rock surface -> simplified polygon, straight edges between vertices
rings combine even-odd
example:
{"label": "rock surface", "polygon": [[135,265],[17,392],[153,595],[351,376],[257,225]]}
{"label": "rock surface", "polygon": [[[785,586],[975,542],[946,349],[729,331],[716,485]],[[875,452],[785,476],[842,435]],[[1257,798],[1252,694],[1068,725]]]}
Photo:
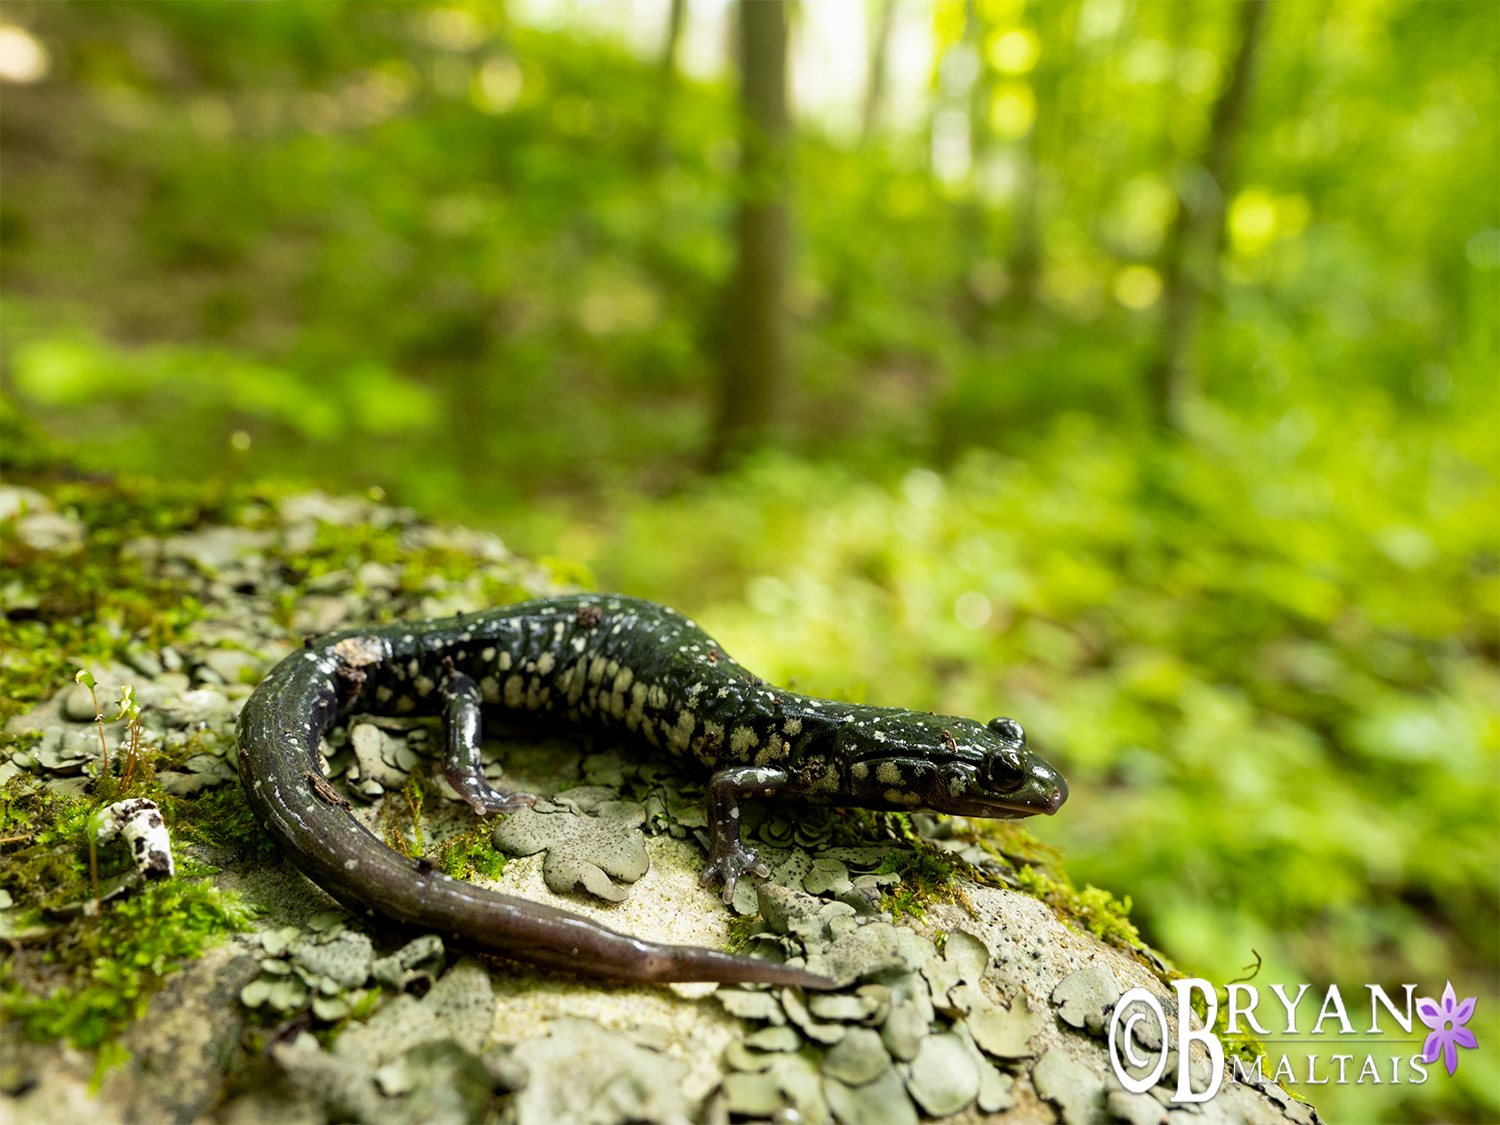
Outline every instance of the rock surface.
{"label": "rock surface", "polygon": [[[1069,927],[1041,902],[990,880],[961,880],[952,901],[928,905],[924,922],[881,914],[881,895],[900,881],[881,864],[899,840],[846,841],[826,811],[747,805],[744,829],[774,870],[770,880],[744,879],[731,910],[701,887],[702,786],[623,747],[510,739],[485,744],[488,773],[550,798],[493,830],[494,844],[511,857],[489,887],[575,911],[652,940],[723,947],[734,926],[750,953],[798,963],[839,980],[836,993],[714,985],[614,985],[503,963],[460,959],[435,935],[399,934],[370,919],[354,919],[289,868],[226,860],[216,878],[263,908],[256,933],[234,937],[176,975],[121,1040],[131,1057],[92,1086],[94,1059],[67,1046],[20,1043],[9,1028],[0,1112],[7,1121],[430,1122],[678,1122],[740,1119],[905,1123],[928,1117],[1021,1122],[1188,1121],[1188,1110],[1166,1104],[1167,1088],[1132,1095],[1113,1077],[1101,1036],[1123,991],[1143,986],[1174,1010],[1169,991],[1145,961]],[[510,555],[494,536],[421,524],[409,511],[314,493],[282,500],[274,517],[127,545],[145,565],[180,575],[209,609],[187,641],[162,650],[136,646],[127,665],[93,668],[102,701],[130,682],[145,710],[145,748],[178,763],[161,775],[170,793],[234,786],[233,721],[255,678],[295,647],[299,633],[386,615],[424,616],[483,608],[487,580],[540,595],[553,589],[539,570]],[[396,818],[410,776],[427,788],[419,834],[428,853],[480,824],[439,778],[436,728],[420,720],[356,715],[324,744],[325,773],[375,832],[400,831],[414,848],[418,826]],[[6,728],[37,735],[0,768],[50,786],[86,785],[101,755],[91,702],[70,687]],[[470,558],[469,577],[408,583],[401,563],[356,558],[299,586],[287,582],[285,557],[311,548],[325,528],[387,527],[407,552],[446,551]],[[1254,1089],[1227,1078],[1219,1096],[1190,1115],[1203,1123],[1310,1121],[1316,1116],[1277,1088]],[[69,553],[88,531],[53,520],[26,526],[48,550]],[[43,496],[0,496],[0,518],[56,516]],[[272,599],[296,593],[290,630],[275,624]],[[981,876],[997,861],[973,847],[963,854]],[[111,757],[121,745],[123,723],[104,724]]]}

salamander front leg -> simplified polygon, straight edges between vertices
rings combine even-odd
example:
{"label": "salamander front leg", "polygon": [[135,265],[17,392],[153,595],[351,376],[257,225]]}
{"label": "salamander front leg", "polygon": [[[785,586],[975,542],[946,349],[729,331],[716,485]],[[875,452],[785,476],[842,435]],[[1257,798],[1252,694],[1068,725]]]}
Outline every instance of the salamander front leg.
{"label": "salamander front leg", "polygon": [[511,812],[535,803],[535,795],[490,787],[484,775],[481,753],[482,722],[480,708],[482,694],[471,678],[450,667],[448,675],[440,687],[447,701],[443,719],[445,745],[444,770],[448,782],[471,806],[479,817],[490,813]]}
{"label": "salamander front leg", "polygon": [[699,884],[706,886],[718,877],[724,880],[723,902],[732,903],[738,879],[746,873],[768,878],[771,869],[741,842],[740,797],[770,796],[787,784],[787,774],[779,769],[752,766],[726,769],[713,774],[708,783],[708,823],[711,847],[707,865]]}

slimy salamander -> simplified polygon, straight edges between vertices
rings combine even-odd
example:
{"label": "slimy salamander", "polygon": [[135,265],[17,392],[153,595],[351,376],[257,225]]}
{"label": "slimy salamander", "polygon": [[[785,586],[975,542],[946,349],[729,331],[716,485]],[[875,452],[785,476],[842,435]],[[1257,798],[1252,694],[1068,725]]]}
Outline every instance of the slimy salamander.
{"label": "slimy salamander", "polygon": [[251,806],[289,860],[346,907],[453,937],[473,949],[589,975],[640,981],[753,981],[827,988],[831,981],[791,967],[695,947],[658,944],[630,937],[575,914],[457,881],[387,847],[349,814],[347,801],[322,778],[320,740],[335,719],[356,709],[396,715],[443,715],[446,777],[478,814],[512,811],[535,801],[530,795],[494,789],[484,779],[480,754],[483,708],[506,709],[626,733],[665,750],[707,778],[710,851],[702,882],[722,880],[727,903],[740,876],[770,872],[740,838],[740,799],[775,795],[815,804],[1009,818],[1056,812],[1068,793],[1061,774],[1027,750],[1021,726],[1004,717],[982,724],[963,718],[821,700],[774,688],[735,663],[706,633],[674,609],[619,595],[570,595],[515,604],[472,615],[346,631],[310,643],[272,669],[247,702],[238,724],[240,772]]}

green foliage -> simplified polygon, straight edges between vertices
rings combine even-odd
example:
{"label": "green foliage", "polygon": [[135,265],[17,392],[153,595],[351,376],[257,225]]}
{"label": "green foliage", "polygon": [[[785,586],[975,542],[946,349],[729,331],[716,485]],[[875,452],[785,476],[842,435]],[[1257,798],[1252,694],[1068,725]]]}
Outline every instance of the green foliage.
{"label": "green foliage", "polygon": [[94,923],[75,927],[66,943],[44,959],[45,968],[37,982],[46,992],[37,992],[18,983],[14,959],[5,962],[4,998],[6,1007],[32,1038],[44,1041],[65,1037],[76,1047],[95,1048],[144,1011],[150,996],[182,962],[196,958],[219,936],[247,928],[252,916],[236,895],[216,889],[206,880],[177,879],[152,884],[128,900],[105,908]]}
{"label": "green foliage", "polygon": [[[206,472],[222,467],[386,485],[424,508],[493,513],[539,491],[682,482],[704,442],[704,386],[717,361],[725,312],[718,294],[731,262],[733,100],[724,85],[690,85],[665,103],[657,69],[605,43],[535,32],[477,4],[472,46],[448,48],[431,39],[425,5],[52,5],[37,10],[37,32],[67,48],[67,81],[13,90],[7,114],[34,127],[16,132],[6,176],[7,377],[14,392],[102,466]],[[876,469],[896,458],[948,463],[969,446],[1014,449],[1061,414],[1076,410],[1132,427],[1146,414],[1140,373],[1156,342],[1157,312],[1120,303],[1129,277],[1161,275],[1170,222],[1192,186],[1234,26],[1230,7],[1188,3],[1133,8],[1113,32],[1079,36],[1075,5],[1041,6],[1022,20],[1043,45],[1034,74],[1007,78],[982,54],[981,99],[1025,87],[1039,108],[1030,137],[979,136],[981,164],[956,184],[933,177],[911,137],[882,138],[853,152],[804,129],[797,160],[799,256],[792,279],[802,397],[784,435],[795,448]],[[1495,88],[1484,59],[1500,28],[1483,4],[1287,6],[1271,16],[1226,228],[1222,270],[1197,351],[1205,391],[1260,422],[1377,388],[1390,410],[1436,419],[1480,405],[1494,345]],[[77,147],[31,150],[65,119]],[[519,95],[504,105],[484,92],[497,74]],[[990,38],[1013,16],[976,10]]]}

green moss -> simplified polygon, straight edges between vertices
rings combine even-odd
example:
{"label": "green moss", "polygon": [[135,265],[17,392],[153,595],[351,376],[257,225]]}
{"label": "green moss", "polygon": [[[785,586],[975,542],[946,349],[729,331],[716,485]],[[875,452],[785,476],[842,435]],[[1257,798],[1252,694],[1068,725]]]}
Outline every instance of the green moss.
{"label": "green moss", "polygon": [[450,838],[440,846],[435,865],[446,874],[456,879],[469,880],[477,876],[493,880],[499,878],[508,859],[493,847],[490,841],[490,829],[480,822],[464,833]]}
{"label": "green moss", "polygon": [[174,797],[164,794],[156,798],[163,811],[164,819],[176,838],[196,841],[216,847],[234,849],[247,859],[263,864],[279,864],[283,858],[279,848],[263,828],[246,801],[242,789],[236,784],[208,791],[198,797]]}
{"label": "green moss", "polygon": [[403,791],[411,817],[415,854],[425,854],[425,849],[422,825],[422,813],[426,792],[421,780],[421,771],[414,769],[409,775]]}
{"label": "green moss", "polygon": [[992,820],[966,820],[955,833],[957,837],[970,840],[978,844],[991,854],[1015,867],[1026,865],[1042,867],[1050,871],[1061,872],[1063,860],[1061,851],[1036,837],[1018,821]]}
{"label": "green moss", "polygon": [[1055,877],[1041,868],[1023,865],[1016,872],[1021,889],[1050,906],[1068,922],[1091,933],[1105,942],[1122,948],[1139,951],[1145,948],[1137,928],[1128,918],[1133,903],[1128,895],[1122,900],[1117,899],[1108,891],[1088,885],[1081,891],[1076,890],[1064,873]]}
{"label": "green moss", "polygon": [[75,1047],[96,1048],[145,1011],[149,998],[184,961],[196,958],[219,936],[247,928],[253,914],[236,894],[218,890],[207,879],[189,880],[180,878],[147,885],[139,894],[116,905],[107,905],[97,918],[79,918],[40,954],[13,955],[0,967],[0,991],[7,1013],[21,1022],[27,1034],[42,1042],[66,1037]]}
{"label": "green moss", "polygon": [[733,953],[743,952],[753,934],[764,931],[765,923],[759,913],[751,915],[736,915],[730,921],[726,938],[723,947],[725,951]]}
{"label": "green moss", "polygon": [[[284,568],[283,578],[291,588],[279,596],[275,619],[288,626],[300,599],[317,580],[338,570],[356,570],[364,561],[401,566],[400,593],[414,600],[431,591],[436,584],[445,588],[479,576],[478,597],[492,606],[529,598],[526,590],[487,568],[476,568],[473,554],[440,546],[415,547],[404,541],[400,526],[378,527],[364,524],[346,528],[320,523],[314,541],[307,550],[294,553],[269,552]],[[381,620],[391,619],[393,612],[391,605],[374,606]]]}
{"label": "green moss", "polygon": [[903,814],[897,814],[910,836],[911,849],[894,849],[888,853],[877,870],[877,874],[895,873],[901,875],[901,883],[883,898],[882,905],[896,920],[905,915],[924,921],[927,908],[932,904],[952,897],[954,879],[960,868],[954,858],[936,848],[916,834]]}
{"label": "green moss", "polygon": [[[99,804],[88,799],[63,797],[23,775],[11,779],[0,791],[0,825],[4,826],[3,836],[10,841],[0,852],[0,888],[10,892],[19,908],[33,911],[80,898],[87,892],[89,865],[85,833],[86,823]],[[101,854],[104,864],[101,870],[109,875],[113,852],[106,848]]]}

